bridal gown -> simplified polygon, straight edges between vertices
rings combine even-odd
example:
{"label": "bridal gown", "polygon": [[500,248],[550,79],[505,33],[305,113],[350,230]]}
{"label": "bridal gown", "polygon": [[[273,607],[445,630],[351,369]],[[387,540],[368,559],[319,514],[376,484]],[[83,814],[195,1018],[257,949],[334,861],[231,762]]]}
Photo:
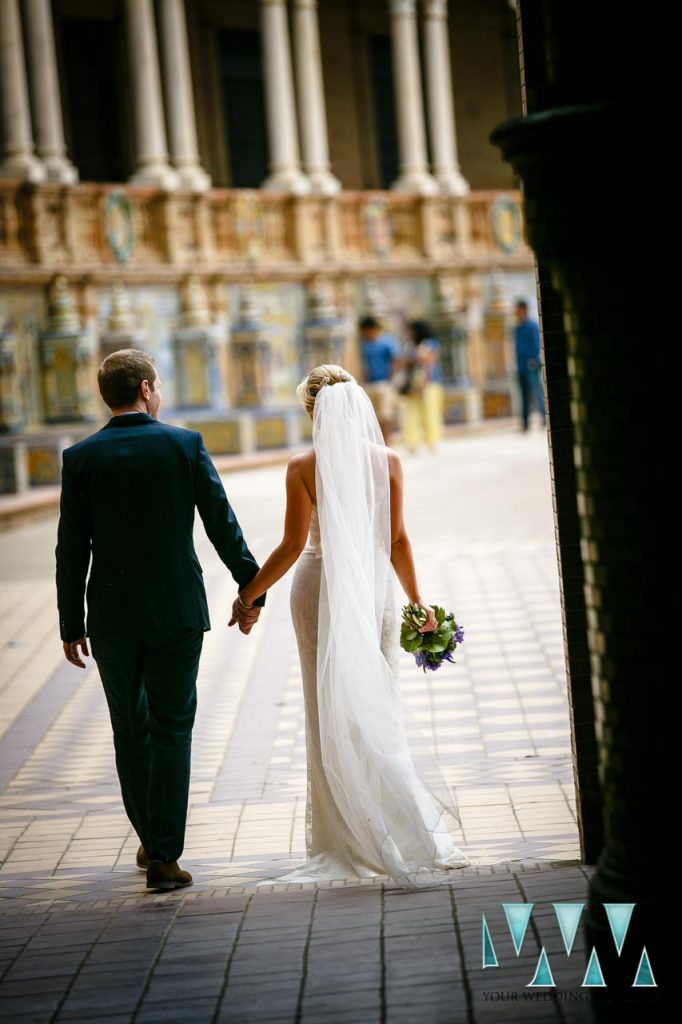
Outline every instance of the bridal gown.
{"label": "bridal gown", "polygon": [[[321,541],[317,506],[313,504],[308,539],[294,570],[290,596],[290,605],[301,665],[304,698],[307,766],[307,786],[305,820],[306,862],[288,873],[257,883],[302,882],[381,876],[386,876],[386,868],[372,861],[362,850],[340,814],[328,784],[321,754],[317,691],[317,653],[318,607],[322,561]],[[381,649],[394,675],[398,678],[400,651],[400,618],[393,599],[393,586],[389,586],[382,626]],[[447,832],[440,840],[438,865],[446,869],[468,866],[471,862],[465,853],[455,846]]]}

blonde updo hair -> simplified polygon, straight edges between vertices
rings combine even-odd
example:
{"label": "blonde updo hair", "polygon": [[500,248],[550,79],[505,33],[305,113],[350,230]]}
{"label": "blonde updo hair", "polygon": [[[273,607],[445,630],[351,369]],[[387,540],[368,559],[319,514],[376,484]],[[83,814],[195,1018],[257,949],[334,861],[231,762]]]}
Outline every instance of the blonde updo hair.
{"label": "blonde updo hair", "polygon": [[321,364],[310,371],[301,381],[296,389],[296,394],[308,413],[312,414],[317,394],[323,386],[347,382],[356,382],[355,377],[338,364]]}

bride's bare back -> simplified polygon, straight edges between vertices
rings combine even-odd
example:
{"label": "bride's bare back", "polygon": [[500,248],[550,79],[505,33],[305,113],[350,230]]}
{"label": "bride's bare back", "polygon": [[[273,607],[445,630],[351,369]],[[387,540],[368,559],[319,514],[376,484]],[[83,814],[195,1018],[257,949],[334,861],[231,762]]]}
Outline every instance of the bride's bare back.
{"label": "bride's bare back", "polygon": [[[316,457],[314,448],[304,451],[293,456],[289,463],[296,461],[299,468],[302,481],[311,499],[312,504],[317,504],[315,472]],[[389,471],[389,478],[391,482],[391,506],[399,495],[394,495],[394,481],[401,467],[398,452],[387,447]],[[399,497],[402,499],[402,488]]]}
{"label": "bride's bare back", "polygon": [[[312,448],[292,455],[287,466],[286,479],[287,500],[283,538],[252,581],[242,588],[242,599],[249,604],[282,577],[297,560],[307,543],[313,506],[317,504],[315,473],[316,451]],[[390,489],[391,546],[391,562],[408,601],[422,606],[433,616],[432,610],[420,595],[411,545],[403,520],[403,471],[399,453],[387,447]],[[430,617],[428,621],[435,629],[435,621]]]}

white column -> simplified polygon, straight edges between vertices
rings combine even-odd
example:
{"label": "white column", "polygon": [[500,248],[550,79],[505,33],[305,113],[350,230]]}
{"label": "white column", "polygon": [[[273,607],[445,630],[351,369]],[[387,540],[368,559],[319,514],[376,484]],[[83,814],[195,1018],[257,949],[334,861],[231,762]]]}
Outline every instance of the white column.
{"label": "white column", "polygon": [[302,195],[311,192],[310,182],[301,170],[298,142],[286,4],[285,0],[260,0],[265,88],[270,151],[270,174],[260,187],[265,189]]}
{"label": "white column", "polygon": [[153,11],[150,0],[126,0],[126,7],[136,140],[136,171],[130,180],[132,184],[148,185],[166,189],[176,188],[178,184],[178,174],[169,166],[167,148]]}
{"label": "white column", "polygon": [[184,0],[160,0],[161,36],[165,90],[167,104],[172,161],[178,172],[181,186],[196,191],[204,191],[210,187],[210,178],[200,165],[198,152],[195,113],[185,15]]}
{"label": "white column", "polygon": [[424,20],[428,102],[433,161],[433,171],[443,193],[451,195],[467,195],[470,191],[470,186],[462,174],[458,164],[450,53],[447,22],[447,0],[425,0]]}
{"label": "white column", "polygon": [[0,0],[0,102],[2,106],[2,128],[3,158],[0,167],[0,176],[36,182],[45,180],[46,174],[44,166],[34,153],[28,92],[24,62],[24,52],[19,13],[17,0]]}
{"label": "white column", "polygon": [[331,172],[328,145],[328,136],[320,48],[317,0],[294,0],[293,6],[295,58],[304,170],[310,180],[313,192],[318,194],[333,195],[341,190],[341,183]]}
{"label": "white column", "polygon": [[49,0],[24,0],[26,15],[28,64],[31,80],[36,143],[39,156],[43,159],[49,180],[74,184],[78,179],[77,171],[66,155],[59,81],[57,71],[52,15]]}
{"label": "white column", "polygon": [[396,99],[401,168],[399,177],[391,186],[393,190],[416,192],[425,195],[436,195],[439,191],[438,183],[428,171],[421,87],[415,0],[390,0],[391,27],[393,48],[394,84]]}

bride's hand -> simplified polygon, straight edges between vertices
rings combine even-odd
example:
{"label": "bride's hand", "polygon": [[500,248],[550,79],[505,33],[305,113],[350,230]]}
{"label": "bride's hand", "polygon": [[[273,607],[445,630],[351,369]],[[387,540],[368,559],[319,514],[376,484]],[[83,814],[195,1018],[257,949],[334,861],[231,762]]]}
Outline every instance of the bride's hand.
{"label": "bride's hand", "polygon": [[420,607],[427,613],[427,619],[424,625],[417,631],[421,633],[435,631],[438,627],[438,623],[433,608],[427,604],[420,603]]}
{"label": "bride's hand", "polygon": [[260,615],[260,606],[255,606],[251,609],[247,609],[240,603],[238,598],[235,598],[232,608],[232,615],[228,623],[228,628],[237,623],[241,632],[247,634],[249,633]]}

